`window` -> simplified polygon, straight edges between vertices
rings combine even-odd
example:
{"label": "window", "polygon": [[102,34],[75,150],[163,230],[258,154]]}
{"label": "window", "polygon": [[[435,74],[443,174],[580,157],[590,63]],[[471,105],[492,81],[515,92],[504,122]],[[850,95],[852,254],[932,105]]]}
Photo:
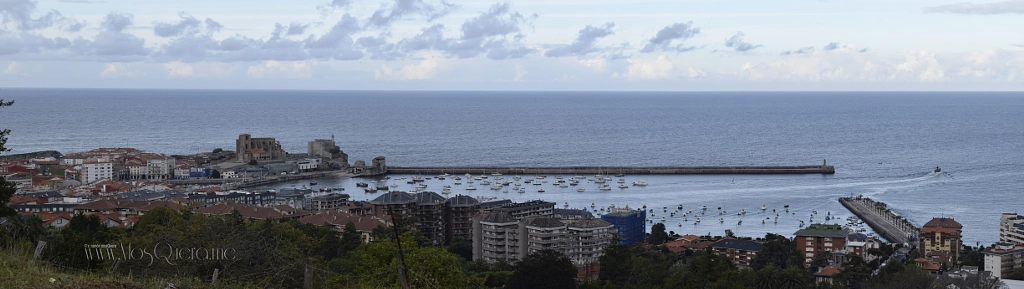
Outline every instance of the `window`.
{"label": "window", "polygon": [[826,242],[824,245],[827,247],[832,247],[832,243],[830,242]]}
{"label": "window", "polygon": [[806,253],[805,256],[808,257],[812,257],[815,255],[812,253]]}
{"label": "window", "polygon": [[813,246],[813,242],[809,242],[809,241],[804,244],[807,246]]}
{"label": "window", "polygon": [[814,250],[815,249],[811,247],[807,247],[805,251],[809,252],[813,252]]}

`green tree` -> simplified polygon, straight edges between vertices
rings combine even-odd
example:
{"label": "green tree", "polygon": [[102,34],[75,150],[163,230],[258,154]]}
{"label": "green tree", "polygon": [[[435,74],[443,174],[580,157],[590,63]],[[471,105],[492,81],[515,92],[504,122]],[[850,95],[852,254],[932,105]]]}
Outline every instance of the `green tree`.
{"label": "green tree", "polygon": [[250,160],[247,164],[250,165],[254,166],[258,165],[258,161],[255,159]]}
{"label": "green tree", "polygon": [[[479,284],[474,283],[471,279],[463,275],[459,264],[458,257],[441,248],[426,246],[421,246],[414,241],[412,233],[408,232],[401,236],[405,262],[408,273],[407,277],[411,288],[461,288],[474,287]],[[398,272],[399,266],[397,242],[387,239],[382,239],[363,245],[353,254],[359,264],[355,269],[355,277],[335,277],[332,283],[344,288],[399,288]]]}
{"label": "green tree", "polygon": [[655,245],[659,245],[664,243],[668,240],[668,236],[666,232],[666,226],[662,223],[657,223],[652,226],[651,232],[647,239],[648,243]]}
{"label": "green tree", "polygon": [[1024,267],[1020,268],[1018,268],[1013,271],[1007,278],[1007,279],[1018,280],[1024,280]]}
{"label": "green tree", "polygon": [[825,251],[817,254],[813,259],[808,265],[807,270],[812,274],[817,271],[821,268],[829,265],[832,261],[833,256],[831,252]]}
{"label": "green tree", "polygon": [[[8,203],[10,202],[10,198],[16,193],[16,186],[14,183],[7,181],[5,177],[0,176],[0,217],[8,217],[16,215],[16,211],[8,207]],[[0,153],[10,151],[5,146],[8,139],[7,137],[11,131],[8,129],[0,129]],[[5,101],[0,98],[0,108],[13,105],[14,101]]]}
{"label": "green tree", "polygon": [[540,250],[528,255],[515,266],[516,268],[505,287],[509,289],[528,288],[577,288],[576,280],[577,272],[575,267],[567,256],[553,250]]}
{"label": "green tree", "polygon": [[216,154],[219,153],[223,152],[223,149],[221,148],[216,148],[212,150],[212,153]]}
{"label": "green tree", "polygon": [[766,236],[762,249],[751,262],[751,267],[755,270],[759,270],[771,264],[778,268],[787,268],[794,265],[802,265],[802,260],[799,255],[795,255],[796,249],[795,243],[792,240],[780,235],[769,233]]}
{"label": "green tree", "polygon": [[868,280],[872,273],[872,270],[863,259],[858,256],[850,256],[847,262],[843,264],[843,267],[840,273],[836,274],[835,278],[841,281],[848,288],[853,289],[857,289],[861,288],[864,282]]}
{"label": "green tree", "polygon": [[328,151],[332,154],[338,154],[342,152],[340,148],[341,147],[336,146],[332,148]]}
{"label": "green tree", "polygon": [[447,251],[456,255],[467,261],[471,261],[473,259],[472,244],[465,240],[460,237],[456,237],[447,247]]}
{"label": "green tree", "polygon": [[220,171],[216,170],[212,170],[209,176],[209,178],[212,178],[217,179],[221,178],[221,174]]}

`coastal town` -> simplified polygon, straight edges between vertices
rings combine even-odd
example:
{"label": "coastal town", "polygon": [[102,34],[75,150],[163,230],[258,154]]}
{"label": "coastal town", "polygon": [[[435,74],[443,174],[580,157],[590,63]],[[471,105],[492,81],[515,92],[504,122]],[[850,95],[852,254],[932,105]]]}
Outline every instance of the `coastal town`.
{"label": "coastal town", "polygon": [[[344,239],[346,230],[354,230],[360,243],[369,243],[381,237],[381,230],[401,225],[420,234],[428,246],[443,247],[461,243],[470,248],[465,256],[485,264],[517,263],[540,251],[552,250],[568,258],[575,270],[574,279],[582,285],[609,279],[601,260],[607,260],[606,251],[615,246],[638,246],[647,250],[663,250],[677,256],[682,264],[693,262],[698,251],[718,255],[737,269],[763,269],[766,256],[780,254],[779,243],[791,247],[789,265],[807,269],[810,286],[849,286],[852,271],[877,275],[894,262],[917,267],[935,280],[1020,286],[1024,275],[1024,217],[1011,212],[1001,214],[999,243],[974,247],[962,242],[963,226],[953,218],[938,217],[918,226],[896,214],[883,203],[857,196],[838,200],[855,215],[843,225],[827,216],[814,223],[814,211],[806,227],[800,220],[800,228],[782,235],[737,236],[730,232],[715,234],[667,231],[665,224],[654,219],[652,215],[666,213],[672,208],[649,208],[611,207],[597,210],[558,208],[556,203],[539,199],[524,202],[421,190],[399,191],[383,186],[385,192],[370,200],[354,200],[340,188],[284,188],[276,190],[251,190],[247,188],[287,181],[332,177],[381,176],[388,172],[383,156],[350,164],[348,157],[335,143],[334,138],[309,140],[306,153],[286,153],[275,138],[256,138],[242,133],[233,150],[218,149],[193,155],[168,155],[129,148],[102,148],[76,153],[43,152],[4,156],[0,163],[0,175],[18,186],[7,205],[22,218],[38,218],[47,229],[58,230],[70,227],[76,216],[95,216],[104,227],[132,229],[149,212],[166,208],[212,216],[239,216],[248,220],[291,221],[328,228]],[[716,210],[707,207],[686,213],[700,222],[700,217],[712,218]],[[10,217],[0,218],[0,227],[12,223]],[[866,223],[877,235],[858,229]]]}

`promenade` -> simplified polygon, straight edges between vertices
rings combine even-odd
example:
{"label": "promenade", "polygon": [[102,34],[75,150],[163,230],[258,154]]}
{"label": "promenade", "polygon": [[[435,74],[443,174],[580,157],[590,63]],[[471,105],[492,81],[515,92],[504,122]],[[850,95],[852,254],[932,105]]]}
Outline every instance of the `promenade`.
{"label": "promenade", "polygon": [[864,198],[839,198],[841,204],[866,223],[877,233],[891,243],[906,243],[913,245],[909,236],[918,236],[919,229],[902,217],[895,214],[883,203]]}
{"label": "promenade", "polygon": [[609,175],[620,174],[644,175],[661,174],[673,175],[696,174],[835,174],[835,168],[830,165],[809,165],[807,166],[562,166],[542,167],[518,166],[387,166],[387,173],[392,174],[467,174],[489,174],[497,172],[503,174],[605,174]]}

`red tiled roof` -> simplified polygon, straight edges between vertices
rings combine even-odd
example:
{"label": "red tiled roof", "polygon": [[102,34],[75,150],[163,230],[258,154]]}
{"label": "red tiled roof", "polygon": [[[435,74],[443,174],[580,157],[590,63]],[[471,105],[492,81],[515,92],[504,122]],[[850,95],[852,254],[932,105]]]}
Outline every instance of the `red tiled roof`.
{"label": "red tiled roof", "polygon": [[837,265],[833,264],[822,268],[817,272],[813,275],[818,276],[832,276],[840,272],[841,268]]}
{"label": "red tiled roof", "polygon": [[934,218],[928,222],[921,228],[949,228],[962,229],[962,225],[953,219],[951,218]]}

